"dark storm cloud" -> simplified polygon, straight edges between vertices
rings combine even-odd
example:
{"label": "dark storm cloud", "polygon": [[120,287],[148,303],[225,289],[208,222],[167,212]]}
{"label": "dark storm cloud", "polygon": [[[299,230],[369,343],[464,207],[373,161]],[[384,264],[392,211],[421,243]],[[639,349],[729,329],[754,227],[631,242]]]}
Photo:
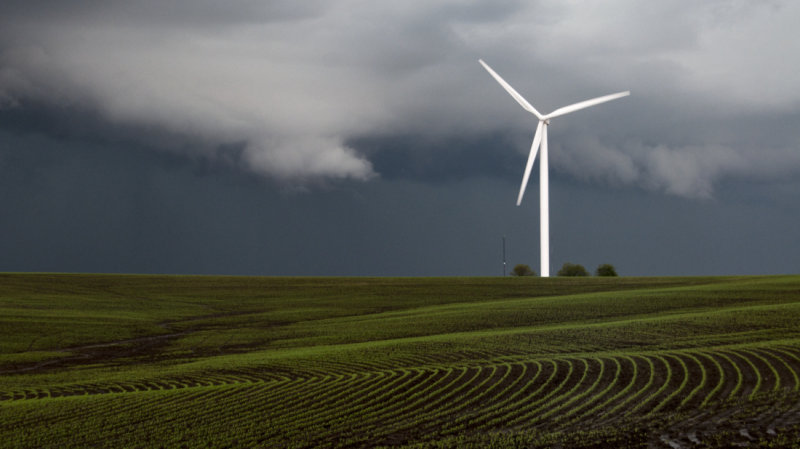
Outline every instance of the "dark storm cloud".
{"label": "dark storm cloud", "polygon": [[[657,5],[618,1],[589,4],[562,2],[335,2],[115,2],[10,2],[3,4],[0,55],[0,104],[10,107],[26,101],[46,106],[72,106],[112,123],[157,130],[156,135],[184,136],[187,144],[172,145],[213,157],[217,147],[243,141],[242,160],[251,170],[283,179],[346,178],[366,180],[375,177],[375,157],[349,144],[366,136],[439,135],[441,140],[486,139],[505,129],[533,129],[533,123],[474,62],[481,55],[543,111],[615,90],[631,89],[635,95],[624,105],[611,105],[558,120],[553,128],[554,145],[564,142],[563,154],[554,153],[555,168],[588,179],[636,185],[684,196],[712,196],[715,183],[727,177],[775,175],[767,166],[755,167],[750,153],[773,152],[781,170],[800,171],[796,158],[782,156],[798,142],[796,136],[747,145],[738,125],[762,115],[796,114],[800,97],[798,47],[793,22],[800,14],[795,3],[662,2]],[[724,130],[714,136],[702,131],[710,124]],[[521,142],[514,148],[523,154],[529,145]]]}
{"label": "dark storm cloud", "polygon": [[[312,195],[282,188],[263,178],[216,166],[210,170],[203,163],[131,146],[113,152],[97,145],[64,145],[61,141],[37,136],[0,133],[0,167],[5,175],[0,181],[0,199],[4,218],[0,223],[0,271],[152,272],[293,275],[363,275],[498,274],[498,222],[512,207],[492,200],[505,186],[489,180],[458,181],[446,188],[404,180],[376,180],[368,185],[346,182],[318,190]],[[516,225],[529,226],[527,222],[516,219]],[[474,203],[487,203],[487,207],[475,208]]]}
{"label": "dark storm cloud", "polygon": [[[512,205],[536,123],[476,63],[481,56],[541,111],[628,88],[633,96],[555,119],[550,127],[553,209],[553,257],[591,264],[607,255],[627,274],[663,274],[780,271],[773,265],[748,266],[744,255],[783,249],[778,237],[795,221],[800,139],[800,44],[795,31],[800,5],[793,2],[674,1],[651,3],[622,0],[602,2],[521,1],[365,2],[146,1],[12,2],[0,4],[0,177],[3,181],[3,232],[20,238],[4,240],[2,269],[328,274],[492,274],[500,235],[507,234],[516,254],[536,247],[536,196],[518,209]],[[678,254],[699,261],[684,270],[673,266]],[[798,266],[790,254],[778,260]]]}
{"label": "dark storm cloud", "polygon": [[519,140],[527,139],[527,135],[522,136],[517,132],[506,130],[504,132],[460,137],[456,136],[430,136],[408,135],[369,136],[348,140],[348,145],[366,155],[382,178],[393,180],[400,179],[411,179],[434,184],[446,183],[476,177],[494,177],[502,179],[514,179],[519,175],[520,155],[508,150],[515,147]]}
{"label": "dark storm cloud", "polygon": [[150,24],[158,29],[164,26],[174,27],[184,25],[195,27],[217,27],[227,25],[297,20],[317,16],[322,8],[322,2],[312,0],[300,2],[273,0],[269,2],[257,1],[237,1],[235,6],[214,1],[200,0],[189,2],[143,0],[135,2],[127,2],[123,0],[65,2],[48,0],[8,0],[3,3],[3,11],[18,20],[49,21],[55,24],[64,23],[83,24],[112,23],[120,26],[128,24],[139,26]]}
{"label": "dark storm cloud", "polygon": [[[518,180],[503,181],[484,177],[447,178],[434,183],[389,176],[366,183],[346,182],[308,193],[287,190],[261,177],[243,175],[240,171],[130,145],[113,151],[101,145],[65,145],[61,140],[31,135],[0,133],[0,171],[0,201],[3,217],[0,223],[0,271],[138,272],[279,275],[501,275],[501,237],[506,235],[509,264],[527,263],[537,269],[538,211],[535,202],[514,206]],[[624,275],[748,274],[797,272],[800,254],[786,239],[795,233],[800,183],[786,182],[781,191],[756,183],[724,187],[716,201],[688,201],[675,197],[653,195],[636,189],[587,189],[585,185],[555,173],[552,180],[551,244],[555,269],[566,261],[584,264],[589,269],[610,261]]]}

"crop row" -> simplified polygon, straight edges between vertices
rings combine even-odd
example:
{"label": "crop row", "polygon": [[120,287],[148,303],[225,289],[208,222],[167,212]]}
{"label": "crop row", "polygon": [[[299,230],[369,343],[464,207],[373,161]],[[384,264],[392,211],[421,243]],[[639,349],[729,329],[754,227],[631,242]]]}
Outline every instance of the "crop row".
{"label": "crop row", "polygon": [[0,411],[0,435],[13,434],[26,441],[46,435],[69,434],[72,428],[84,429],[99,438],[123,441],[147,429],[170,433],[178,429],[202,429],[203,435],[191,438],[229,441],[233,437],[241,444],[268,444],[303,440],[312,446],[332,443],[354,446],[398,443],[490,431],[545,432],[597,429],[676,414],[722,409],[767,396],[797,395],[800,390],[800,349],[788,346],[752,346],[669,352],[566,356],[468,365],[358,371],[312,376],[271,375],[255,371],[229,372],[196,379],[85,386],[83,396],[63,397],[82,392],[80,385],[45,390],[4,393],[5,405]]}

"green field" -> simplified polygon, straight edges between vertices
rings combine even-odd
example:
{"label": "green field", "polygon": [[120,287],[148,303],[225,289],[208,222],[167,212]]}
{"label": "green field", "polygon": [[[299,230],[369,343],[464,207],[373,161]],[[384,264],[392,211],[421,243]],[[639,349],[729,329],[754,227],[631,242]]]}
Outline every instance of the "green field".
{"label": "green field", "polygon": [[800,438],[800,276],[645,278],[275,278],[244,277],[30,274],[0,274],[0,447],[131,447],[581,447],[796,447]]}

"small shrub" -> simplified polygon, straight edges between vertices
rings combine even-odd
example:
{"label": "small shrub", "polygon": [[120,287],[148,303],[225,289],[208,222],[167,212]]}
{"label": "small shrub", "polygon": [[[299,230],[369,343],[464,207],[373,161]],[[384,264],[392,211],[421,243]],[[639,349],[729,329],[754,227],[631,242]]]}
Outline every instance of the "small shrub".
{"label": "small shrub", "polygon": [[589,274],[583,266],[579,264],[574,264],[567,262],[562,267],[557,274],[559,276],[588,276]]}
{"label": "small shrub", "polygon": [[602,264],[597,267],[596,274],[598,276],[610,277],[614,277],[618,276],[618,275],[613,265],[609,264]]}
{"label": "small shrub", "polygon": [[536,274],[528,265],[524,264],[517,264],[510,273],[514,276],[536,276]]}

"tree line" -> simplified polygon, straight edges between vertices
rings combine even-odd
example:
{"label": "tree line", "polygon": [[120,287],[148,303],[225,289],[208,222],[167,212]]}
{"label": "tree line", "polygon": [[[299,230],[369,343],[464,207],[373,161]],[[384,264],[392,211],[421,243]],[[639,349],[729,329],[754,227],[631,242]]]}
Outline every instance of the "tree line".
{"label": "tree line", "polygon": [[[588,272],[583,265],[566,262],[557,273],[557,276],[589,276]],[[608,277],[618,276],[618,275],[613,265],[609,264],[600,264],[595,271],[595,276]],[[513,276],[535,276],[538,274],[525,264],[518,264],[512,269],[511,274]]]}

